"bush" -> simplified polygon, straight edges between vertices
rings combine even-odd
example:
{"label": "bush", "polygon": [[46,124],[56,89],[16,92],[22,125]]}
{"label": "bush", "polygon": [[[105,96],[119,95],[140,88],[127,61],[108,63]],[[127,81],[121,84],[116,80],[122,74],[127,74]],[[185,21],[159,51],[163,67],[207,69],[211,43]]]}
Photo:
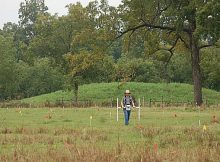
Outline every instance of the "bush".
{"label": "bush", "polygon": [[24,69],[22,70],[21,75],[21,79],[20,77],[21,82],[20,87],[20,93],[24,95],[26,97],[34,96],[38,95],[53,92],[62,89],[64,80],[63,74],[62,74],[60,69],[52,66],[52,65],[49,59],[45,58],[43,59],[39,59],[35,61],[34,66],[28,67],[28,66]]}

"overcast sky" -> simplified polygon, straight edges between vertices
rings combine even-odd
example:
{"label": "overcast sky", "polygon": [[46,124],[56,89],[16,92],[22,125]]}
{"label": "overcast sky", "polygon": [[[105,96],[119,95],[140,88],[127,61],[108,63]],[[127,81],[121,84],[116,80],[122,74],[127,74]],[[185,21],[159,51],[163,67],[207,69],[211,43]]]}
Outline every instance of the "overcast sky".
{"label": "overcast sky", "polygon": [[[13,22],[17,23],[18,21],[18,12],[20,3],[24,1],[25,0],[0,0],[0,28],[1,30],[5,22]],[[45,0],[46,5],[48,6],[50,14],[51,13],[59,13],[59,15],[62,15],[67,13],[67,9],[65,7],[67,4],[74,3],[78,1],[80,1],[84,6],[87,5],[90,0]],[[115,6],[116,6],[122,1],[120,0],[109,0],[109,4]]]}

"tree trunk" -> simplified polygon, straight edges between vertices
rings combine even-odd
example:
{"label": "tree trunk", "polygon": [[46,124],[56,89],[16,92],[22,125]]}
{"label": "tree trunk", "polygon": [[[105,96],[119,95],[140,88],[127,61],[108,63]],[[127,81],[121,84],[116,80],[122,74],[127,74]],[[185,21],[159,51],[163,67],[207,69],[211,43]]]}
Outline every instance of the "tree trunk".
{"label": "tree trunk", "polygon": [[74,84],[74,90],[75,102],[78,103],[78,94],[79,86],[77,81],[75,81]]}
{"label": "tree trunk", "polygon": [[198,42],[192,37],[191,42],[191,53],[192,69],[192,75],[194,86],[194,101],[197,106],[201,106],[203,102],[202,97],[202,80],[201,75],[200,58],[200,50],[198,46]]}

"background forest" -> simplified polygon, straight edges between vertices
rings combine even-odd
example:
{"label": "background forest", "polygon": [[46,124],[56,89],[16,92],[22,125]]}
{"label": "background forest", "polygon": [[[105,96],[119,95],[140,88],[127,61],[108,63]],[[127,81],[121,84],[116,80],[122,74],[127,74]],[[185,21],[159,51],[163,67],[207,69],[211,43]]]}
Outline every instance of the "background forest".
{"label": "background forest", "polygon": [[[169,50],[154,50],[158,45],[164,47],[171,47],[170,43],[164,42],[162,38],[166,36],[162,31],[158,36],[158,32],[151,31],[146,34],[144,30],[121,36],[120,32],[127,23],[125,20],[132,22],[133,17],[127,13],[129,9],[129,1],[123,1],[121,5],[117,7],[109,6],[107,0],[101,0],[101,2],[93,1],[84,7],[79,3],[67,5],[69,13],[64,16],[53,15],[48,12],[48,9],[43,0],[27,0],[20,5],[19,16],[20,22],[16,24],[8,22],[4,26],[0,31],[0,100],[15,99],[19,99],[54,92],[58,90],[68,90],[77,89],[79,85],[88,83],[113,82],[135,82],[156,83],[163,82],[168,83],[173,82],[193,84],[192,77],[192,68],[190,58],[190,53],[179,40],[176,45],[171,59]],[[202,86],[213,90],[220,91],[220,48],[215,46],[208,48],[201,49],[201,62]],[[173,41],[172,35],[168,40]],[[220,44],[217,40],[215,44]]]}

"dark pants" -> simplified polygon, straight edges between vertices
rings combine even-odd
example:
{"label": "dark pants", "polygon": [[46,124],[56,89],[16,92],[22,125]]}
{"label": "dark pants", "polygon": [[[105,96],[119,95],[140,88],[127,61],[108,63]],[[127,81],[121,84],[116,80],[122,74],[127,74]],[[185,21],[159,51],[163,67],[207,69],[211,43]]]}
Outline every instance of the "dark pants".
{"label": "dark pants", "polygon": [[128,125],[129,123],[130,116],[131,112],[131,110],[126,110],[125,108],[123,109],[124,113],[125,125]]}

